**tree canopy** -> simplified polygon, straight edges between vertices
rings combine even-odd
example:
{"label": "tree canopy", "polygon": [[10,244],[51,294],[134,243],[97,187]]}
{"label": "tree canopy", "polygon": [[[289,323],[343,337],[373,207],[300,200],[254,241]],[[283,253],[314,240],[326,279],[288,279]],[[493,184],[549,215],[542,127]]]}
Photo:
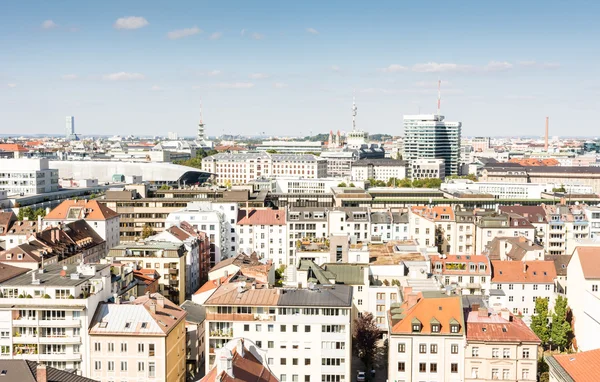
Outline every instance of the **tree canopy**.
{"label": "tree canopy", "polygon": [[355,320],[353,339],[353,343],[359,357],[365,366],[372,365],[377,349],[376,343],[379,335],[379,330],[376,324],[373,314],[369,313],[365,313],[356,319]]}
{"label": "tree canopy", "polygon": [[535,334],[536,334],[543,344],[547,343],[550,337],[550,331],[548,319],[549,314],[548,311],[548,302],[546,298],[542,298],[538,297],[535,303],[535,314],[531,317],[532,321],[530,327]]}

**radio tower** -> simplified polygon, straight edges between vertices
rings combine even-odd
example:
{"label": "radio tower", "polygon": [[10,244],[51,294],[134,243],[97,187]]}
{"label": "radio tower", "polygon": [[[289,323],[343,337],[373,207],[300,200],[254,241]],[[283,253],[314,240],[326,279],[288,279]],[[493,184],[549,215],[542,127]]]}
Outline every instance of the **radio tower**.
{"label": "radio tower", "polygon": [[355,96],[353,96],[352,116],[352,131],[355,131],[356,124],[356,120],[355,120],[357,113],[357,107],[355,101]]}
{"label": "radio tower", "polygon": [[197,141],[201,142],[205,141],[205,132],[203,119],[202,114],[202,100],[200,100],[200,116],[197,133]]}
{"label": "radio tower", "polygon": [[440,115],[441,103],[441,80],[438,80],[438,92],[437,109],[437,113],[438,117]]}

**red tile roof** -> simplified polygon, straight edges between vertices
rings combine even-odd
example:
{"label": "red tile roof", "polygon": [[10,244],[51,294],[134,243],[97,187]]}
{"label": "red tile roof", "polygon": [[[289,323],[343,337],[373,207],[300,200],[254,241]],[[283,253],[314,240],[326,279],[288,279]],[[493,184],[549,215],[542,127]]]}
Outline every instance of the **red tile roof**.
{"label": "red tile roof", "polygon": [[481,317],[478,311],[473,311],[468,313],[467,322],[467,341],[504,342],[527,342],[540,343],[539,339],[535,334],[522,320],[508,312],[506,312],[510,318],[506,319],[499,314],[494,313]]}
{"label": "red tile roof", "polygon": [[523,262],[519,261],[492,261],[492,282],[497,283],[553,283],[553,281],[556,277],[556,269],[553,261],[527,261]]}
{"label": "red tile roof", "polygon": [[587,279],[600,279],[600,247],[577,247],[573,253],[578,255],[584,276]]}
{"label": "red tile roof", "polygon": [[563,354],[551,356],[574,381],[581,382],[598,382],[598,368],[600,368],[600,349],[594,350],[572,354]]}
{"label": "red tile roof", "polygon": [[[446,222],[455,221],[455,215],[453,209],[450,207],[436,206],[432,207],[422,206],[414,206],[410,208],[412,212],[426,219],[438,222]],[[450,217],[447,219],[442,219],[441,216],[443,215],[447,215]]]}
{"label": "red tile roof", "polygon": [[[424,297],[423,293],[419,292],[416,296],[407,293],[405,300],[400,307],[403,318],[398,321],[392,318],[399,313],[394,313],[394,309],[391,310],[392,322],[391,334],[413,334],[442,335],[464,335],[464,328],[462,300],[461,296],[447,296],[440,294],[435,297]],[[439,333],[432,333],[431,323],[436,321],[440,324],[440,329]],[[459,324],[459,333],[451,333],[450,325],[451,321]],[[412,326],[417,319],[421,326],[421,331],[418,333],[413,333]],[[409,305],[414,296],[417,300],[413,306]]]}
{"label": "red tile roof", "polygon": [[223,284],[228,283],[231,278],[236,275],[238,274],[236,273],[235,273],[231,275],[224,276],[219,279],[211,280],[210,280],[206,282],[195,292],[194,291],[194,295],[209,291],[215,289],[221,284]]}
{"label": "red tile roof", "polygon": [[[95,220],[106,220],[120,215],[116,212],[95,200],[66,200],[47,214],[44,219],[47,220],[63,220],[67,219],[72,220],[78,219]],[[76,216],[69,216],[69,211],[74,207],[82,209]]]}
{"label": "red tile roof", "polygon": [[24,147],[18,144],[0,144],[0,151],[11,152],[28,152],[28,150]]}
{"label": "red tile roof", "polygon": [[266,209],[250,209],[246,214],[246,210],[239,210],[238,225],[286,225],[286,214],[285,209],[278,210]]}
{"label": "red tile roof", "polygon": [[218,375],[218,369],[216,365],[209,371],[207,375],[202,378],[200,382],[272,382],[276,382],[280,381],[272,374],[267,365],[262,362],[250,351],[246,348],[244,348],[243,355],[238,352],[236,347],[232,352],[232,377],[225,371],[221,371]]}

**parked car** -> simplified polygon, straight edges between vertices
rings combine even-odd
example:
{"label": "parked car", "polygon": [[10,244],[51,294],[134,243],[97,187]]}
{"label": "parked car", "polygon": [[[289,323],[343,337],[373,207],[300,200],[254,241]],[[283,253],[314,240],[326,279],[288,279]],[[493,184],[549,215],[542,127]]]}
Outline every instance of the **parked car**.
{"label": "parked car", "polygon": [[365,382],[366,380],[366,373],[362,371],[358,371],[357,376],[357,382]]}

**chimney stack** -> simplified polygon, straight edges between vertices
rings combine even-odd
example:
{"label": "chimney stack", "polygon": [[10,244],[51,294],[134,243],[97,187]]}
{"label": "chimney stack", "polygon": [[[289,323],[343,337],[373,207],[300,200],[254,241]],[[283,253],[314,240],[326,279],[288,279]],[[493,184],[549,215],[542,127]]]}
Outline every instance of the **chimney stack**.
{"label": "chimney stack", "polygon": [[39,364],[37,365],[36,374],[36,381],[39,382],[48,382],[47,375],[46,365]]}
{"label": "chimney stack", "polygon": [[411,293],[407,295],[405,293],[405,297],[407,302],[407,309],[409,309],[413,307],[418,301],[418,295],[415,293]]}
{"label": "chimney stack", "polygon": [[545,132],[545,150],[547,153],[549,146],[548,142],[549,138],[549,117],[546,117]]}
{"label": "chimney stack", "polygon": [[165,304],[164,300],[165,300],[163,295],[157,294],[156,297],[157,304],[159,308],[164,309]]}
{"label": "chimney stack", "polygon": [[478,310],[478,316],[481,317],[488,317],[488,312],[487,308],[483,307],[480,307]]}
{"label": "chimney stack", "polygon": [[155,315],[156,313],[156,304],[152,301],[151,300],[149,307],[150,312]]}
{"label": "chimney stack", "polygon": [[475,303],[473,305],[472,303],[471,310],[473,312],[478,312],[480,307],[480,305]]}

